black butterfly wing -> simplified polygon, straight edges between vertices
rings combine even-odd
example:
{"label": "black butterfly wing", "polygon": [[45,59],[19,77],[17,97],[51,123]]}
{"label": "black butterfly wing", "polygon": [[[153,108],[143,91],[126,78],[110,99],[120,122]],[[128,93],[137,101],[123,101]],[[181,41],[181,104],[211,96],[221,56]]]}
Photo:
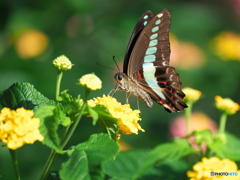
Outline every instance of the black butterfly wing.
{"label": "black butterfly wing", "polygon": [[148,92],[152,99],[153,99],[158,103],[164,106],[168,111],[173,112],[181,111],[187,107],[183,101],[183,97],[186,95],[181,91],[181,83],[178,75],[173,67],[169,66],[170,54],[169,32],[170,24],[170,13],[168,9],[164,9],[157,13],[141,31],[134,45],[129,46],[133,46],[129,60],[125,62],[128,64],[127,69],[127,75],[131,77],[138,85],[141,88]]}
{"label": "black butterfly wing", "polygon": [[126,75],[127,74],[128,64],[129,64],[130,56],[132,52],[133,48],[136,43],[137,40],[143,29],[149,22],[153,17],[153,15],[151,11],[146,11],[146,12],[142,14],[142,15],[139,19],[131,35],[127,48],[124,60],[123,71]]}

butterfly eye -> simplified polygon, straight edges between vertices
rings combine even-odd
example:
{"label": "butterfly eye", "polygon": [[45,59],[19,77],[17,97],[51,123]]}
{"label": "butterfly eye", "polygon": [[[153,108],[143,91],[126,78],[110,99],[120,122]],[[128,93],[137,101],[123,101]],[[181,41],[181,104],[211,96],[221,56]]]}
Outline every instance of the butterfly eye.
{"label": "butterfly eye", "polygon": [[123,79],[123,75],[119,73],[118,72],[115,76],[115,78],[117,81],[121,81]]}
{"label": "butterfly eye", "polygon": [[120,73],[117,77],[117,78],[120,82],[123,78],[123,77]]}

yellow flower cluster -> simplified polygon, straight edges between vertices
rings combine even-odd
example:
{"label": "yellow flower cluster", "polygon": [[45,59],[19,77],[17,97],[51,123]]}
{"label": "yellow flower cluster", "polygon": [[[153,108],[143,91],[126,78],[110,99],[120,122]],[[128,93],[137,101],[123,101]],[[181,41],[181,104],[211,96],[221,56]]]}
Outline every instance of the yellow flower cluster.
{"label": "yellow flower cluster", "polygon": [[231,99],[227,98],[223,98],[220,96],[215,96],[215,104],[218,109],[228,114],[228,115],[232,115],[236,113],[236,112],[240,110],[240,107],[238,103],[232,101]]}
{"label": "yellow flower cluster", "polygon": [[217,55],[223,59],[226,60],[240,60],[240,34],[235,33],[231,32],[223,32],[218,35],[212,40],[212,46],[215,53]]}
{"label": "yellow flower cluster", "polygon": [[139,116],[140,111],[138,110],[133,110],[131,109],[129,104],[126,104],[122,105],[114,98],[110,96],[107,96],[103,95],[103,97],[98,97],[88,101],[88,105],[92,107],[96,106],[97,105],[102,105],[106,107],[111,115],[118,120],[119,124],[119,130],[123,132],[122,133],[126,134],[130,134],[135,133],[133,134],[138,134],[138,130],[144,131],[138,123],[139,119],[140,121],[141,119]]}
{"label": "yellow flower cluster", "polygon": [[79,84],[83,86],[86,86],[88,89],[93,90],[101,89],[102,87],[102,81],[93,73],[91,74],[87,74],[83,76],[79,79]]}
{"label": "yellow flower cluster", "polygon": [[60,71],[66,71],[71,69],[73,65],[69,59],[64,55],[62,55],[58,57],[53,61],[53,65]]}
{"label": "yellow flower cluster", "polygon": [[[189,171],[188,170],[187,175],[190,179],[191,180],[240,180],[240,171],[239,171],[236,163],[235,162],[228,159],[224,159],[222,160],[217,157],[207,158],[203,157],[201,162],[196,163],[193,167],[193,171]],[[235,176],[228,176],[222,175],[222,176],[215,174],[211,174],[211,172],[221,173],[221,172],[225,173],[227,172],[231,172],[235,173]]]}
{"label": "yellow flower cluster", "polygon": [[196,102],[200,98],[202,94],[201,91],[194,89],[193,89],[189,87],[185,87],[187,88],[183,88],[182,90],[185,94],[186,95],[184,99],[185,101],[190,102]]}
{"label": "yellow flower cluster", "polygon": [[41,141],[45,138],[39,133],[40,120],[37,118],[33,118],[34,114],[32,110],[27,110],[23,108],[19,108],[16,110],[11,110],[8,108],[4,108],[1,110],[0,117],[0,140],[7,145],[8,148],[14,150],[24,145],[25,144],[32,144],[37,140]]}
{"label": "yellow flower cluster", "polygon": [[38,30],[32,29],[24,31],[19,37],[17,37],[15,44],[16,50],[20,57],[27,59],[29,58],[33,58],[38,56],[45,52],[48,46],[49,42],[48,37],[42,32]]}

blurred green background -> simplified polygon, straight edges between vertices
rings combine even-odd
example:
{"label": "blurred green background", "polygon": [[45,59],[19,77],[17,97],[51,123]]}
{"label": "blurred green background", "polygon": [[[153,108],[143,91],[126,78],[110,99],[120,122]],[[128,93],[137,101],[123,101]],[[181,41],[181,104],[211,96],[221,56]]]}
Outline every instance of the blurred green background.
{"label": "blurred green background", "polygon": [[[54,99],[55,93],[56,72],[51,63],[58,56],[64,54],[75,64],[72,70],[64,74],[62,85],[62,90],[67,89],[75,96],[82,92],[82,88],[76,85],[77,79],[87,73],[94,73],[103,80],[103,88],[91,94],[92,97],[102,96],[102,94],[108,94],[115,86],[114,75],[115,71],[99,66],[97,62],[108,67],[118,69],[112,59],[113,55],[121,68],[128,41],[136,22],[143,12],[150,9],[154,14],[166,7],[170,10],[172,19],[171,30],[171,47],[172,51],[170,64],[174,66],[179,74],[184,87],[188,86],[202,91],[203,97],[194,107],[194,111],[203,113],[218,123],[220,113],[214,108],[214,96],[218,95],[230,98],[239,103],[240,95],[239,91],[240,85],[240,0],[204,0],[200,1],[188,0],[152,0],[148,1],[140,0],[120,0],[116,1],[104,0],[43,0],[39,1],[23,0],[0,1],[0,91],[6,90],[13,82],[30,82],[43,94],[50,99]],[[140,107],[142,120],[139,124],[147,131],[138,135],[124,135],[121,139],[133,148],[151,148],[170,139],[169,125],[172,120],[183,113],[172,114],[167,112],[160,106],[156,104],[150,110],[140,101]],[[20,163],[23,179],[37,179],[42,170],[43,165],[50,150],[37,143],[33,146],[27,145],[19,149]],[[100,132],[99,127],[92,127],[90,119],[86,118],[81,121],[78,131],[69,146],[73,145],[85,140],[93,133]],[[12,167],[9,152],[4,148],[0,148],[0,173],[4,180],[12,178]],[[227,131],[231,132],[239,137],[240,118],[238,114],[229,117]],[[115,96],[119,101],[125,103],[125,92],[117,92]],[[130,97],[130,103],[133,108],[137,108],[137,101],[135,97]],[[54,169],[59,168],[62,158],[55,164]]]}

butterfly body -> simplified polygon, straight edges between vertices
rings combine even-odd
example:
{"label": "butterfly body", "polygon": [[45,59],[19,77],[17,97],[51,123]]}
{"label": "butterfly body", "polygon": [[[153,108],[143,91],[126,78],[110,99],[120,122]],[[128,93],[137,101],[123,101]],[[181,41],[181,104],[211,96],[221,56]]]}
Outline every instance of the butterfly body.
{"label": "butterfly body", "polygon": [[140,88],[135,80],[128,76],[124,73],[117,73],[115,76],[115,78],[118,83],[117,91],[118,90],[124,90],[136,96],[142,101],[149,107],[152,107],[153,105],[153,103],[149,94],[144,90]]}
{"label": "butterfly body", "polygon": [[178,75],[173,67],[169,66],[170,56],[169,30],[170,26],[170,13],[166,8],[161,11],[154,16],[150,11],[146,11],[141,17],[137,23],[130,39],[124,61],[123,69],[123,73],[118,73],[114,76],[118,83],[117,90],[124,90],[136,96],[145,103],[148,107],[152,107],[153,105],[152,99],[163,106],[168,112],[174,112],[183,111],[187,107],[183,100],[184,94],[181,90],[181,83]]}

